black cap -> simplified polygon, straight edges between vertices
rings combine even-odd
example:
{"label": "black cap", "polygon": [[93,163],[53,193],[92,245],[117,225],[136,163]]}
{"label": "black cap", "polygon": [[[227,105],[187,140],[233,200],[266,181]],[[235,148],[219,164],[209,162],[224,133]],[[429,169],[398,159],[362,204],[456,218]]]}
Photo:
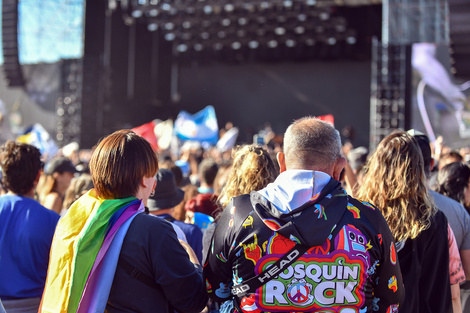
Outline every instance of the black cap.
{"label": "black cap", "polygon": [[421,132],[414,129],[411,129],[406,132],[410,135],[416,140],[421,150],[423,157],[425,169],[429,168],[431,164],[432,158],[432,154],[430,145],[430,141],[428,137],[428,136]]}
{"label": "black cap", "polygon": [[78,171],[70,160],[66,158],[56,158],[58,159],[53,159],[53,160],[46,164],[44,172],[49,175],[51,175],[54,173],[65,173],[63,172],[77,173]]}
{"label": "black cap", "polygon": [[177,187],[174,175],[171,170],[162,168],[157,172],[156,177],[157,182],[155,190],[154,195],[149,197],[147,204],[150,211],[154,211],[159,210],[172,208],[179,204],[184,198],[184,191]]}

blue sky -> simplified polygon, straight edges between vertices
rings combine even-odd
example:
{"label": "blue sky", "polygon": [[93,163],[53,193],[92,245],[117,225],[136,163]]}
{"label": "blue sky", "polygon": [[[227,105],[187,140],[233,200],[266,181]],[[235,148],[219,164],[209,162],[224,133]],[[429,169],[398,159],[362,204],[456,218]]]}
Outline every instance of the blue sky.
{"label": "blue sky", "polygon": [[[18,8],[19,12],[19,34],[18,38],[20,63],[25,64],[31,64],[43,62],[52,63],[64,58],[77,58],[82,56],[83,46],[83,33],[85,0],[20,0]],[[3,53],[0,53],[0,62],[3,63]],[[0,0],[1,7],[2,0]]]}

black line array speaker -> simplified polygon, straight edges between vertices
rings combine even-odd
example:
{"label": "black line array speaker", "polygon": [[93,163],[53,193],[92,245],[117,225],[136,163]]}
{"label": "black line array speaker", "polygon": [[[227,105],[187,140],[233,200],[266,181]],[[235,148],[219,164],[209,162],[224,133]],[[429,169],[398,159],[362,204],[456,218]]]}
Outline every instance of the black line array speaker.
{"label": "black line array speaker", "polygon": [[470,0],[448,0],[449,10],[449,27],[451,46],[451,56],[452,70],[456,78],[466,80],[470,80]]}
{"label": "black line array speaker", "polygon": [[3,0],[2,7],[2,38],[4,62],[3,66],[3,70],[8,86],[13,87],[25,87],[25,82],[19,60],[18,35],[18,0]]}

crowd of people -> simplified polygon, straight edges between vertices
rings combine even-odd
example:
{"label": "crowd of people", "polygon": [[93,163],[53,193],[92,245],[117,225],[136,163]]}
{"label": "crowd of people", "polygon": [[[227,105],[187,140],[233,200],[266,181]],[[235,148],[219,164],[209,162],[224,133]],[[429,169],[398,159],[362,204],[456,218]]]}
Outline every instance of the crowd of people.
{"label": "crowd of people", "polygon": [[243,144],[224,151],[194,143],[182,146],[177,155],[169,151],[155,151],[146,139],[129,130],[119,130],[101,139],[90,153],[63,151],[45,163],[37,147],[9,140],[0,147],[1,184],[0,209],[0,313],[39,312],[324,312],[332,313],[369,312],[470,312],[470,236],[470,168],[467,164],[469,149],[451,150],[441,142],[431,143],[426,135],[415,130],[393,132],[382,140],[375,151],[351,146],[331,124],[312,117],[304,117],[293,122],[282,135],[269,134],[264,144]]}

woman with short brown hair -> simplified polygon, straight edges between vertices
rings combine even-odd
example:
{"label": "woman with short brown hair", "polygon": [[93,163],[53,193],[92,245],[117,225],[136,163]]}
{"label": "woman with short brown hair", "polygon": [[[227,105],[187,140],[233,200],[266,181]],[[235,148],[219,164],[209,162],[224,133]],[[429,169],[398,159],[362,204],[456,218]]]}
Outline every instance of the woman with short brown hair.
{"label": "woman with short brown hair", "polygon": [[60,221],[53,241],[47,279],[40,312],[144,312],[173,312],[173,309],[183,312],[198,312],[202,310],[207,301],[201,268],[194,253],[188,245],[180,244],[171,225],[164,220],[148,215],[147,202],[156,185],[155,175],[158,169],[157,157],[147,141],[129,130],[122,130],[109,135],[100,142],[93,153],[90,164],[90,170],[95,188],[84,195],[73,204],[67,213]]}

